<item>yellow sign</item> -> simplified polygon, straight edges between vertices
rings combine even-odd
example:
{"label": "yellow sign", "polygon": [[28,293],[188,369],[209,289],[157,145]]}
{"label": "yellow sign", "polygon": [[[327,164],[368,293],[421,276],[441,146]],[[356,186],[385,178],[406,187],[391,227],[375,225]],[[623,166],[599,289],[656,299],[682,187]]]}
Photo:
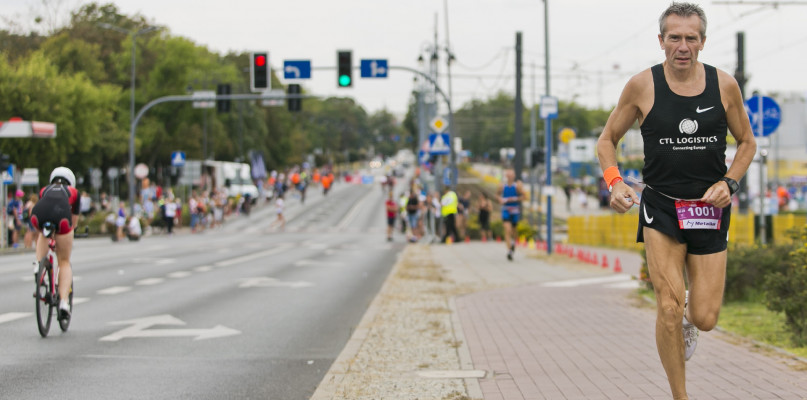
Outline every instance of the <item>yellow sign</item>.
{"label": "yellow sign", "polygon": [[433,129],[435,133],[440,133],[444,132],[448,125],[447,121],[441,117],[438,116],[431,120],[430,125],[432,129]]}
{"label": "yellow sign", "polygon": [[573,139],[575,139],[576,135],[574,130],[570,128],[564,128],[559,132],[559,136],[562,143],[567,144]]}

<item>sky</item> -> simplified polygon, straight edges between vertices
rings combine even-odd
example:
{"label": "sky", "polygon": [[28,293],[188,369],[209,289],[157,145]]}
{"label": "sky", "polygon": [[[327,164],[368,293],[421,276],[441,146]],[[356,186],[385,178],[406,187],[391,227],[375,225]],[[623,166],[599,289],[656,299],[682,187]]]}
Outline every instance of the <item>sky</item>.
{"label": "sky", "polygon": [[[538,0],[299,0],[277,1],[255,0],[110,0],[126,15],[141,14],[154,24],[166,26],[172,35],[185,37],[216,52],[269,51],[271,65],[282,76],[283,60],[311,60],[313,67],[334,67],[338,50],[352,50],[355,67],[361,59],[387,59],[390,65],[421,69],[417,59],[422,54],[427,61],[437,33],[439,56],[438,79],[443,90],[451,95],[454,110],[474,99],[485,100],[500,91],[515,94],[515,52],[516,32],[523,32],[523,99],[528,108],[546,94],[545,73],[544,1]],[[612,108],[629,77],[663,60],[664,55],[657,40],[659,15],[671,3],[667,0],[549,0],[550,94],[564,101],[574,101],[586,107]],[[736,0],[727,5],[717,1],[699,2],[707,14],[707,41],[698,59],[733,74],[736,67],[736,32],[743,31],[746,37],[746,70],[750,78],[746,92],[758,90],[765,94],[792,92],[807,93],[807,31],[802,29],[807,5],[752,6],[748,1]],[[314,70],[311,79],[300,82],[307,92],[318,95],[352,97],[370,112],[384,109],[403,116],[415,84],[412,73],[392,69],[387,79],[361,79],[355,70],[353,89],[337,89],[335,71]],[[25,25],[48,4],[59,12],[45,19],[52,25],[68,20],[69,11],[88,1],[78,0],[0,0],[0,27],[10,19]],[[456,59],[452,65],[450,86],[446,75],[446,48],[450,48]]]}

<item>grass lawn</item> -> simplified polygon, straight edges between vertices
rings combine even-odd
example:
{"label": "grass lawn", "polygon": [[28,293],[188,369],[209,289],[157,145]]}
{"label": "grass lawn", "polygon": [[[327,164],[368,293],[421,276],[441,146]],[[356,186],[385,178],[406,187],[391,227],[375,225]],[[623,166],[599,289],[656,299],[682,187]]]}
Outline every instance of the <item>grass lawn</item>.
{"label": "grass lawn", "polygon": [[[742,337],[777,347],[802,358],[807,358],[807,347],[794,347],[790,339],[790,335],[785,325],[785,317],[783,313],[778,313],[768,310],[765,305],[758,302],[746,301],[748,302],[731,302],[722,306],[718,324],[720,329]],[[654,292],[650,290],[640,289],[639,294],[644,297],[655,300]]]}
{"label": "grass lawn", "polygon": [[790,335],[785,324],[785,317],[783,313],[777,313],[769,310],[762,304],[755,302],[733,302],[724,305],[721,310],[718,326],[727,331],[747,338],[778,347],[803,358],[807,358],[807,347],[794,347],[790,339]]}

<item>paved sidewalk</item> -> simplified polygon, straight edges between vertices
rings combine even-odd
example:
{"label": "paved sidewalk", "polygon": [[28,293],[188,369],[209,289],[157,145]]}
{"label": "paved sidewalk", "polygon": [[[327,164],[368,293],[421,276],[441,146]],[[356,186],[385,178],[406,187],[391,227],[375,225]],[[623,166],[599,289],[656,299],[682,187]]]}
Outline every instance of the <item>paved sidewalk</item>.
{"label": "paved sidewalk", "polygon": [[[631,269],[638,269],[638,255],[611,249],[609,255],[624,258],[625,273],[615,274],[612,267],[607,269],[558,255],[549,257],[536,250],[518,248],[514,262],[506,261],[504,244],[475,242],[427,246],[418,244],[407,248],[345,349],[321,383],[313,399],[445,399],[449,400],[488,399],[670,399],[668,384],[656,350],[654,335],[655,309],[636,294],[637,282],[631,278]],[[776,353],[753,349],[752,345],[719,332],[702,333],[695,357],[687,363],[690,399],[807,399],[807,365]]]}

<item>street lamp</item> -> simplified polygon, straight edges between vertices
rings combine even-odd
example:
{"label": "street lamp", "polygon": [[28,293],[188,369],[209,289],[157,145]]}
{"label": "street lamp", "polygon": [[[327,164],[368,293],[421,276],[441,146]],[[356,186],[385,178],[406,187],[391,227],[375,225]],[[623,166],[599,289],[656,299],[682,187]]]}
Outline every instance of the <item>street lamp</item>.
{"label": "street lamp", "polygon": [[[154,26],[145,27],[136,31],[124,29],[107,23],[98,23],[103,28],[114,30],[132,36],[131,69],[130,104],[130,132],[134,132],[133,128],[135,113],[135,94],[136,78],[135,74],[136,52],[136,40],[137,36],[146,33],[159,29],[158,27]],[[135,158],[134,149],[135,145],[134,140],[134,135],[130,134],[129,149],[129,166],[128,170],[129,190],[130,212],[134,216],[135,190],[135,179],[134,174]]]}

